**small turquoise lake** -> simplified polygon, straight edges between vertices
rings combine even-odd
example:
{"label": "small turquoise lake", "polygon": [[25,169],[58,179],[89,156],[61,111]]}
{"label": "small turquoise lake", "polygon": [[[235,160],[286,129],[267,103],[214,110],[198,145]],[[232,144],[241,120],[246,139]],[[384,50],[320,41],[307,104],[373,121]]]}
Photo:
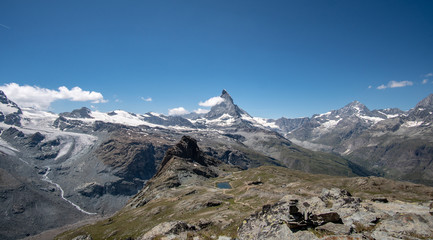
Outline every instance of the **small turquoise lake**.
{"label": "small turquoise lake", "polygon": [[229,182],[219,182],[221,183],[217,183],[217,187],[221,189],[230,189],[232,188]]}

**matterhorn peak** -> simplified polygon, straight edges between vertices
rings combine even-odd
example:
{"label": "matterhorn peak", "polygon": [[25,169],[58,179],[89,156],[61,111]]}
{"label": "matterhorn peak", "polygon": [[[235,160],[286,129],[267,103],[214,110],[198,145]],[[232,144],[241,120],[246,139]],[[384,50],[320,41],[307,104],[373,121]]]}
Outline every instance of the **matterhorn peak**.
{"label": "matterhorn peak", "polygon": [[212,107],[210,112],[208,112],[205,116],[205,118],[210,119],[215,119],[227,114],[233,117],[240,118],[242,115],[246,115],[250,116],[245,111],[241,109],[236,105],[235,105],[233,100],[229,93],[224,89],[221,94],[220,97],[224,99],[224,101]]}

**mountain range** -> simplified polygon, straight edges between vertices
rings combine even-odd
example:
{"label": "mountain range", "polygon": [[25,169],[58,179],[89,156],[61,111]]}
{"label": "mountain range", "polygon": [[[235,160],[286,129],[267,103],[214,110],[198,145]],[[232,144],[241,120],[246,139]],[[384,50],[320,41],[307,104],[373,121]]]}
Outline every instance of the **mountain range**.
{"label": "mountain range", "polygon": [[[133,196],[152,183],[152,177],[163,175],[162,169],[167,168],[170,159],[166,153],[172,147],[187,135],[199,144],[201,149],[199,155],[203,155],[203,162],[206,167],[215,165],[244,170],[266,165],[283,167],[308,173],[350,177],[365,176],[379,176],[433,186],[433,138],[432,134],[433,110],[433,94],[428,96],[409,111],[394,109],[370,110],[356,100],[340,109],[306,118],[288,119],[266,119],[253,117],[236,105],[227,91],[223,90],[221,96],[222,102],[212,107],[208,113],[182,116],[168,116],[151,112],[144,114],[129,113],[121,110],[104,113],[83,108],[59,114],[27,108],[21,108],[0,91],[0,196],[2,217],[0,221],[0,238],[13,239],[34,235],[43,231],[97,216],[111,215],[127,204]],[[191,169],[194,174],[201,173],[208,177],[215,177],[221,174],[220,170],[204,168],[191,168],[189,164],[181,169]],[[168,176],[164,184],[182,184],[192,173],[184,170],[183,175],[174,179]],[[27,219],[35,219],[30,225]]]}

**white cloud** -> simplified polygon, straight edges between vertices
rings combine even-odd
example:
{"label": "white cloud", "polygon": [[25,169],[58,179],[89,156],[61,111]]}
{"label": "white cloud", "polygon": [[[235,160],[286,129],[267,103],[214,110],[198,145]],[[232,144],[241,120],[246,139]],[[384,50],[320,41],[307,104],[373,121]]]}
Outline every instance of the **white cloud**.
{"label": "white cloud", "polygon": [[427,74],[423,76],[427,77],[432,77],[433,75],[433,73],[427,73]]}
{"label": "white cloud", "polygon": [[0,90],[3,90],[8,97],[9,98],[20,106],[25,107],[32,107],[38,109],[47,110],[53,102],[58,100],[81,101],[89,101],[93,103],[103,103],[108,101],[103,98],[103,96],[101,93],[92,91],[85,91],[78,87],[73,87],[71,90],[64,86],[59,87],[58,90],[53,90],[45,88],[41,88],[36,86],[32,86],[26,85],[21,86],[15,83],[11,83],[0,86]]}
{"label": "white cloud", "polygon": [[378,86],[377,89],[382,90],[382,89],[386,89],[388,87],[386,86],[382,84],[383,85]]}
{"label": "white cloud", "polygon": [[150,97],[147,98],[141,97],[141,101],[142,100],[146,102],[151,102],[152,100],[152,98]]}
{"label": "white cloud", "polygon": [[370,89],[373,87],[370,85],[367,87]]}
{"label": "white cloud", "polygon": [[423,79],[422,84],[424,84],[428,83],[428,79]]}
{"label": "white cloud", "polygon": [[377,89],[382,90],[382,89],[391,88],[396,88],[401,87],[412,86],[413,84],[413,82],[409,81],[399,81],[401,82],[394,81],[390,81],[386,86],[383,84],[377,87]]}
{"label": "white cloud", "polygon": [[409,81],[401,81],[399,82],[395,81],[391,81],[388,83],[388,87],[391,88],[404,87],[408,86],[412,86],[413,84],[413,82]]}
{"label": "white cloud", "polygon": [[209,112],[211,110],[205,109],[197,108],[199,109],[193,111],[198,114],[205,114]]}
{"label": "white cloud", "polygon": [[199,102],[199,105],[205,107],[211,107],[223,102],[224,100],[224,98],[219,97],[218,95],[217,97],[213,97],[209,99],[204,102]]}
{"label": "white cloud", "polygon": [[176,108],[170,109],[168,111],[168,115],[184,115],[189,113],[190,112],[185,109],[186,108],[181,107]]}

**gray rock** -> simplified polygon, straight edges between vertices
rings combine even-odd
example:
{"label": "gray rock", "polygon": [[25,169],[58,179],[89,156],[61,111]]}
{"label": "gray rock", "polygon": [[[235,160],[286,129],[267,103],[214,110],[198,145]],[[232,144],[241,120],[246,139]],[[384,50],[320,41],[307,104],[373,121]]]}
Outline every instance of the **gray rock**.
{"label": "gray rock", "polygon": [[161,223],[156,226],[146,233],[139,238],[141,240],[151,240],[158,236],[175,235],[177,235],[181,233],[186,231],[195,229],[194,227],[190,226],[184,222],[180,221],[170,221],[172,222],[167,222]]}
{"label": "gray rock", "polygon": [[409,238],[413,237],[418,238],[429,238],[433,236],[433,218],[428,214],[421,215],[412,213],[406,214],[397,214],[389,218],[382,220],[375,229],[373,233],[374,237],[385,235],[385,234],[389,236],[402,239],[405,238]]}
{"label": "gray rock", "polygon": [[294,233],[292,239],[295,240],[316,240],[318,239],[317,236],[312,233],[308,231],[297,231],[299,232]]}
{"label": "gray rock", "polygon": [[341,224],[337,224],[330,222],[326,224],[318,227],[317,226],[316,230],[330,232],[337,235],[349,235],[351,231],[351,228],[348,226]]}
{"label": "gray rock", "polygon": [[249,226],[250,227],[245,227],[238,232],[238,236],[240,240],[259,240],[272,239],[276,240],[283,239],[290,239],[293,235],[293,234],[289,227],[283,222],[279,221],[275,221],[270,224],[266,224],[263,222],[256,222]]}
{"label": "gray rock", "polygon": [[220,236],[219,235],[218,240],[232,240],[232,238],[230,237],[224,236]]}
{"label": "gray rock", "polygon": [[93,240],[91,236],[89,235],[81,235],[79,236],[78,236],[72,239],[73,240]]}
{"label": "gray rock", "polygon": [[316,214],[313,215],[309,218],[317,225],[323,225],[323,224],[331,222],[332,223],[342,223],[342,221],[339,214],[336,212],[324,212],[326,213]]}

